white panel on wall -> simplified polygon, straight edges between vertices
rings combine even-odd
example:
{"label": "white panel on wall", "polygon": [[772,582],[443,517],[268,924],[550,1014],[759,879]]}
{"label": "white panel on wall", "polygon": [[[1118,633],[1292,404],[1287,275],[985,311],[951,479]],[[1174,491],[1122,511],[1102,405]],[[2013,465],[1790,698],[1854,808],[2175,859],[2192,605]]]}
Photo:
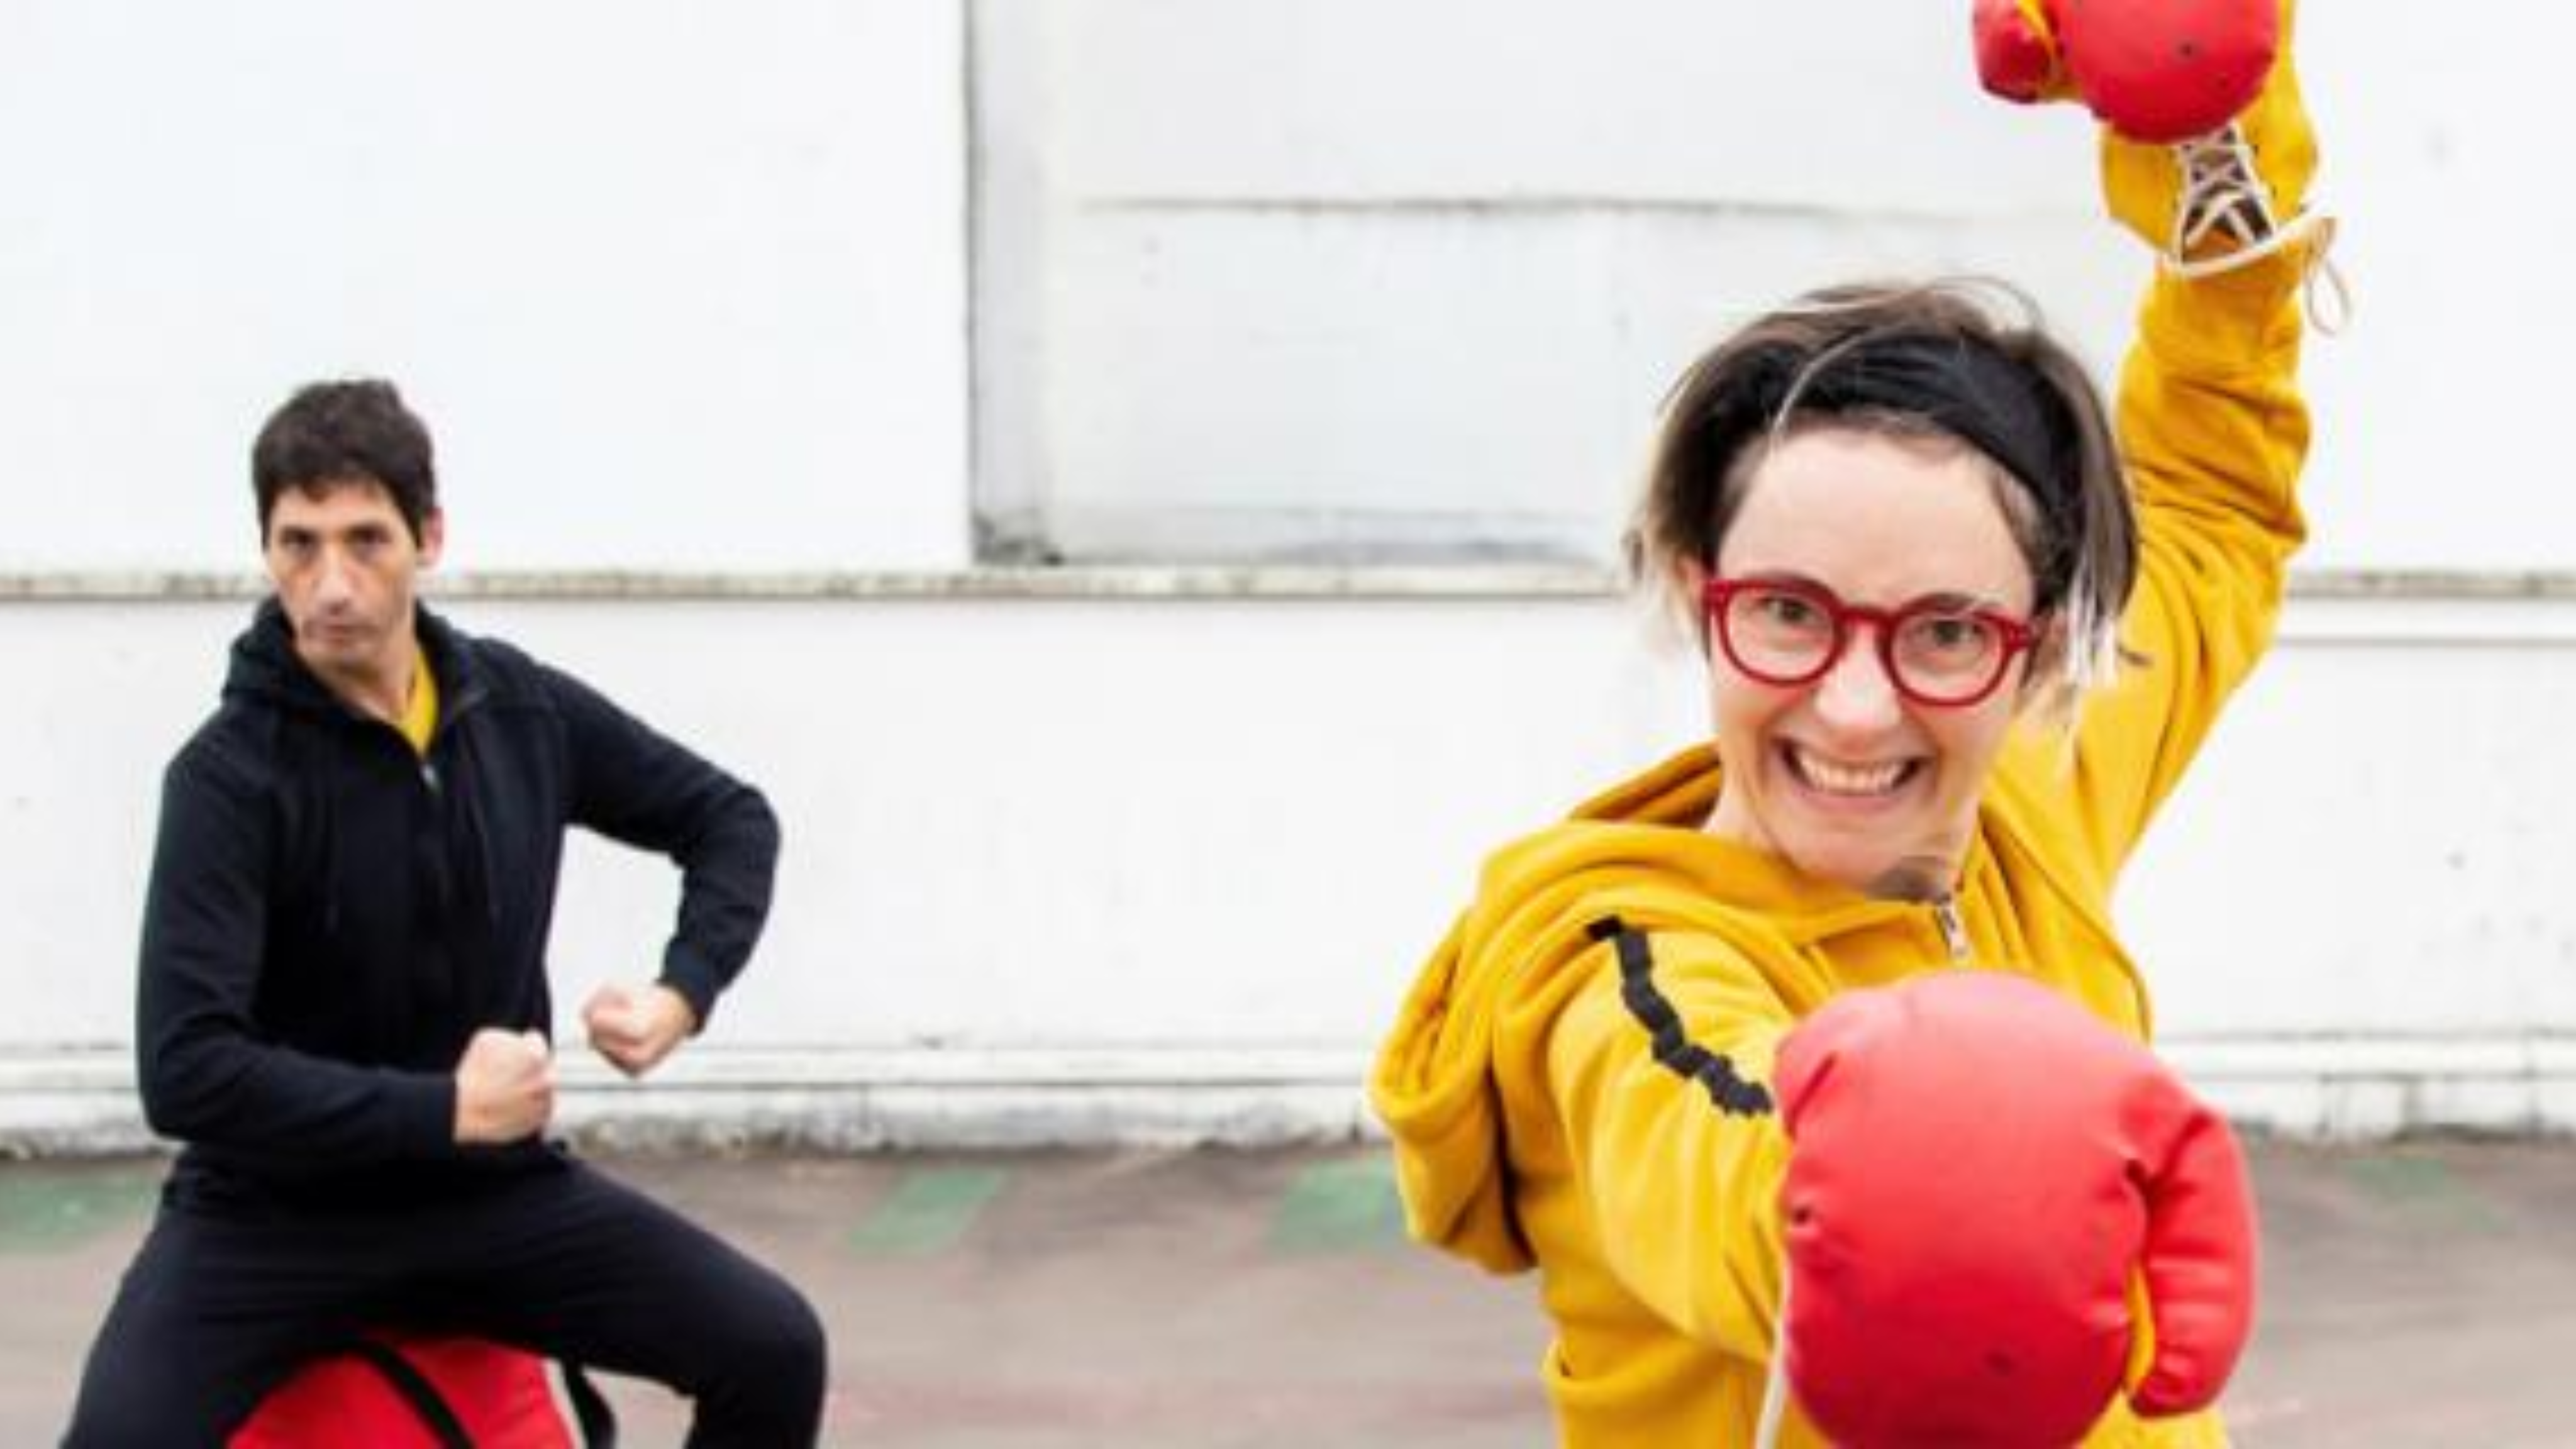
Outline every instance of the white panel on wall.
{"label": "white panel on wall", "polygon": [[1048,510],[1049,539],[1072,556],[1447,557],[1552,555],[1608,561],[1650,444],[1663,391],[1701,347],[1772,300],[1848,278],[1952,269],[2008,274],[2073,303],[2048,315],[2093,336],[2111,335],[2130,311],[2127,291],[2059,284],[2103,273],[2134,277],[2136,257],[2112,253],[2108,269],[2063,246],[2065,225],[2034,221],[1911,221],[1880,228],[1794,216],[1696,214],[1663,208],[1544,210],[1504,218],[1436,209],[1280,216],[1231,210],[1100,215],[1069,235],[1054,261],[1083,278],[1053,305],[1058,337],[1096,340],[1105,355],[1045,379],[1044,449],[1058,488]]}
{"label": "white panel on wall", "polygon": [[916,0],[773,0],[725,8],[675,0],[365,5],[279,0],[208,6],[30,0],[0,9],[0,157],[12,217],[0,243],[0,502],[30,526],[0,534],[0,570],[239,567],[250,562],[246,447],[259,422],[292,385],[319,375],[386,374],[404,384],[440,442],[459,567],[727,569],[953,566],[965,557],[966,391],[962,19],[954,5]]}
{"label": "white panel on wall", "polygon": [[2008,270],[2088,336],[2114,337],[2142,256],[2089,226],[2085,128],[1983,102],[1969,81],[1964,14],[1883,3],[1860,24],[1848,12],[1681,4],[1416,3],[1103,1],[1070,9],[989,0],[977,9],[982,195],[983,468],[978,504],[1035,551],[1083,557],[1609,556],[1662,389],[1687,359],[1730,324],[1803,288],[1856,275]]}
{"label": "white panel on wall", "polygon": [[[1859,274],[1992,271],[2024,283],[2107,376],[2123,343],[2146,255],[2097,219],[2089,127],[2068,107],[2038,113],[1987,100],[1973,81],[1965,6],[1881,0],[1823,6],[1438,0],[1389,7],[1352,0],[1095,0],[1073,7],[986,0],[977,9],[983,171],[984,513],[1033,549],[1090,557],[1531,553],[1604,557],[1662,385],[1729,323],[1802,287]],[[2530,43],[2427,45],[2413,11],[2367,4],[2306,6],[2301,47],[2328,159],[2320,195],[2345,221],[2340,256],[2359,306],[2350,334],[2315,350],[2320,524],[2309,566],[2562,569],[2576,556],[2576,493],[2514,424],[2553,413],[2557,374],[2534,350],[2576,321],[2576,279],[2550,258],[2576,201],[2536,180],[2557,168],[2546,36],[2576,29],[2561,11],[2523,3],[2505,30]]]}

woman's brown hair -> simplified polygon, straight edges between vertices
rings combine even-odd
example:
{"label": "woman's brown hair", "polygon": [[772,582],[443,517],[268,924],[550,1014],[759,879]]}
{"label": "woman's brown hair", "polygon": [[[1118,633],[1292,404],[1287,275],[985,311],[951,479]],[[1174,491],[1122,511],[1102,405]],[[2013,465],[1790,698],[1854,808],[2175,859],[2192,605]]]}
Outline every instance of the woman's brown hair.
{"label": "woman's brown hair", "polygon": [[1998,497],[2035,581],[2035,615],[2052,622],[2056,642],[2033,676],[2069,702],[2086,687],[2107,681],[2119,656],[2115,630],[2135,581],[2139,546],[2134,512],[2102,398],[2079,361],[2040,328],[2034,303],[2005,284],[1974,279],[1928,283],[1848,285],[1814,292],[1745,326],[1688,367],[1669,394],[1644,493],[1626,541],[1631,574],[1681,602],[1686,565],[1710,571],[1759,462],[1780,439],[1807,427],[1834,426],[1954,442],[1987,458],[1998,474]]}

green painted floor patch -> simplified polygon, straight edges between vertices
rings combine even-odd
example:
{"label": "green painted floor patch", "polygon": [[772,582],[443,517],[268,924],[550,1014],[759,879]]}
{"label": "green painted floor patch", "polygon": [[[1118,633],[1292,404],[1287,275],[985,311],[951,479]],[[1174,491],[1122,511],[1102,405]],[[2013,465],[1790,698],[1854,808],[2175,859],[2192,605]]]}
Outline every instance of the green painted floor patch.
{"label": "green painted floor patch", "polygon": [[74,1247],[149,1213],[159,1178],[153,1173],[75,1173],[12,1171],[0,1174],[0,1253],[45,1253]]}
{"label": "green painted floor patch", "polygon": [[950,1248],[968,1232],[984,1207],[999,1191],[1010,1174],[1002,1168],[924,1168],[908,1171],[850,1234],[849,1247],[864,1256],[925,1257]]}
{"label": "green painted floor patch", "polygon": [[1271,1244],[1276,1251],[1292,1254],[1368,1251],[1400,1245],[1405,1241],[1402,1207],[1393,1178],[1391,1161],[1382,1156],[1318,1164],[1302,1171],[1289,1183],[1272,1221]]}

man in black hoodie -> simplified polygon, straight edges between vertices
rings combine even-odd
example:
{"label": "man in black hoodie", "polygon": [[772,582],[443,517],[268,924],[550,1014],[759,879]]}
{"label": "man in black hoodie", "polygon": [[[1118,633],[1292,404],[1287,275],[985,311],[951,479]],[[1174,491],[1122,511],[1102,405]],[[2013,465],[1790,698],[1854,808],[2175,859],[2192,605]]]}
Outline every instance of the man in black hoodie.
{"label": "man in black hoodie", "polygon": [[385,382],[307,386],[270,418],[252,452],[263,552],[276,590],[236,642],[220,705],[169,766],[144,923],[137,1023],[138,1076],[149,1123],[183,1144],[154,1224],[91,1352],[68,1442],[77,1445],[218,1445],[296,1366],[374,1326],[472,1334],[668,1384],[698,1401],[692,1445],[802,1446],[817,1437],[826,1370],[822,1329],[806,1300],[774,1273],[546,1142],[554,1088],[546,951],[565,830],[574,824],[674,859],[683,873],[677,925],[652,984],[601,989],[582,1010],[589,1043],[628,1075],[646,1073],[698,1029],[751,952],[770,903],[778,828],[761,794],[633,719],[582,683],[500,642],[463,634],[416,602],[414,587],[444,541],[428,433]]}

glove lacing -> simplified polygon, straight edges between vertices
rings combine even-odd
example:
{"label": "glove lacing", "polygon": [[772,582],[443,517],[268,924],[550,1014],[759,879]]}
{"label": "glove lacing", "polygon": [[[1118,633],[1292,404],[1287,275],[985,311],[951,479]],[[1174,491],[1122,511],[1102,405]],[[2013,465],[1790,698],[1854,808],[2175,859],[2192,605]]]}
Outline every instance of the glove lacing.
{"label": "glove lacing", "polygon": [[[2283,223],[2276,215],[2271,189],[2260,176],[2253,147],[2240,125],[2232,121],[2222,129],[2172,146],[2181,173],[2169,243],[2160,261],[2175,276],[2194,279],[2225,273],[2300,244],[2312,243],[2304,280],[2307,312],[2322,332],[2337,332],[2351,313],[2348,288],[2327,255],[2334,235],[2334,220],[2309,210]],[[2193,253],[2215,239],[2218,249],[2197,256]],[[2320,301],[2320,282],[2329,301]]]}

